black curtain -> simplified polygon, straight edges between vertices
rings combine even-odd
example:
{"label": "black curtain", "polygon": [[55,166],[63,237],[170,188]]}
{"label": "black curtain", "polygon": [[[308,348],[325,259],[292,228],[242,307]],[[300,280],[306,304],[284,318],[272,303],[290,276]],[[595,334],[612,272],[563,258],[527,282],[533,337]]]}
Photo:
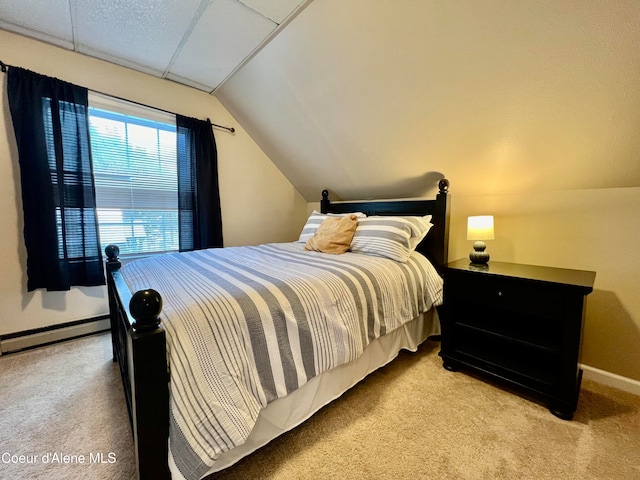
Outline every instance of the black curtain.
{"label": "black curtain", "polygon": [[217,150],[211,122],[176,115],[177,133],[178,167],[179,223],[179,251],[185,251],[223,246],[222,225],[218,177]]}
{"label": "black curtain", "polygon": [[16,67],[9,67],[7,85],[10,110],[18,147],[24,215],[24,234],[27,253],[28,291],[43,288],[52,291],[68,290],[72,286],[96,286],[105,284],[99,240],[93,175],[91,162],[88,121],[88,94],[87,89]]}

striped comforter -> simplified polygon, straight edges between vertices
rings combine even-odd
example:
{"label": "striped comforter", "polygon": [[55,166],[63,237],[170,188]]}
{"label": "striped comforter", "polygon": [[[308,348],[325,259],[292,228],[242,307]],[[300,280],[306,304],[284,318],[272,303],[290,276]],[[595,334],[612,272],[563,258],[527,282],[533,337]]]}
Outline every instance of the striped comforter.
{"label": "striped comforter", "polygon": [[170,380],[170,447],[177,466],[186,479],[201,478],[221,453],[243,443],[250,433],[261,409],[274,400],[288,394],[322,372],[357,358],[372,340],[399,327],[442,301],[442,281],[431,264],[415,252],[406,264],[378,257],[352,253],[333,255],[304,251],[303,242],[246,247],[234,247],[161,255],[135,261],[123,266],[122,273],[132,291],[151,287],[161,292],[164,300],[163,325],[166,329]]}

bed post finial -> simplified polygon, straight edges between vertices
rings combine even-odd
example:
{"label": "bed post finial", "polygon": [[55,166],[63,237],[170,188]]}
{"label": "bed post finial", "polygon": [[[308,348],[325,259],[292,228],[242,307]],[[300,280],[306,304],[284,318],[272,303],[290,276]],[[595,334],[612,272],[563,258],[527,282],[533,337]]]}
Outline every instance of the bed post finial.
{"label": "bed post finial", "polygon": [[328,197],[329,197],[329,191],[325,189],[322,192],[321,209],[321,213],[328,213],[329,209],[330,201]]}
{"label": "bed post finial", "polygon": [[156,329],[160,324],[160,320],[159,316],[162,309],[162,299],[160,295],[156,290],[150,289],[136,291],[132,296],[129,305],[131,316],[136,320],[132,327],[135,331],[144,331]]}
{"label": "bed post finial", "polygon": [[444,178],[440,180],[438,184],[440,194],[441,193],[448,193],[449,187],[449,181],[445,178]]}
{"label": "bed post finial", "polygon": [[105,253],[107,257],[106,268],[108,273],[109,272],[119,269],[121,267],[121,263],[118,258],[119,254],[119,247],[113,244],[109,244],[105,249]]}

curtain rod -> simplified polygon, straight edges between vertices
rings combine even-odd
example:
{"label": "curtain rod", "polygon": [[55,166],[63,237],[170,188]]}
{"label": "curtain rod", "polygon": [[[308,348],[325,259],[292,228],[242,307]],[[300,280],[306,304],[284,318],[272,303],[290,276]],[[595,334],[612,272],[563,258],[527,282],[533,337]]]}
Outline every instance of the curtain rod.
{"label": "curtain rod", "polygon": [[[162,109],[126,99],[121,98],[113,95],[98,91],[94,90],[88,89],[94,92],[114,98],[126,101],[165,112],[176,116],[176,112],[172,112]],[[235,128],[216,124],[212,122],[208,117],[207,120],[213,127],[224,129],[231,133],[235,133]],[[6,73],[9,67],[13,67],[6,64],[0,60],[0,72]]]}

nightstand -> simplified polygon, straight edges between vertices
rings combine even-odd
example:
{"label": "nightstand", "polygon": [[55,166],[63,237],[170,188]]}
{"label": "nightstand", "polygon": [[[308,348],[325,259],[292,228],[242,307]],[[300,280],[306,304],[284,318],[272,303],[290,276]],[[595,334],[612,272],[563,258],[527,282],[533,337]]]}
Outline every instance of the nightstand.
{"label": "nightstand", "polygon": [[582,334],[587,294],[592,293],[596,272],[491,261],[487,267],[474,267],[467,258],[447,264],[443,271],[444,283],[444,303],[440,310],[441,328],[441,355],[446,369],[454,371],[458,369],[469,371],[546,405],[553,414],[569,421],[576,410],[582,375],[579,365]]}

